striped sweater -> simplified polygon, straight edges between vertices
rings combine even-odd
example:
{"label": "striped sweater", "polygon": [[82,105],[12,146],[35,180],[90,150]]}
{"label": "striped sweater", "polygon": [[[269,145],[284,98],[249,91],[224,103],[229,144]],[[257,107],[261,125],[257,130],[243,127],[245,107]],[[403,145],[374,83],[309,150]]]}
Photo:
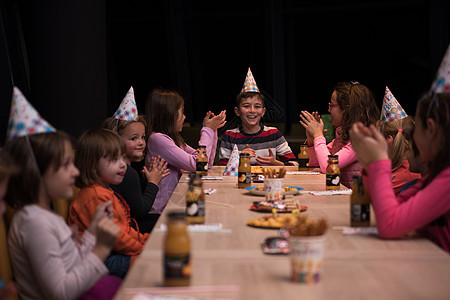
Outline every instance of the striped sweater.
{"label": "striped sweater", "polygon": [[[228,130],[223,134],[220,147],[219,158],[219,165],[226,165],[233,149],[235,143],[241,152],[246,146],[247,143],[250,148],[254,149],[256,153],[256,156],[269,156],[269,147],[275,155],[279,157],[277,158],[286,165],[298,165],[296,159],[283,135],[274,127],[263,126],[257,133],[252,134],[248,134],[243,131],[241,127],[229,130]],[[256,160],[252,157],[250,161],[252,165],[255,164]]]}

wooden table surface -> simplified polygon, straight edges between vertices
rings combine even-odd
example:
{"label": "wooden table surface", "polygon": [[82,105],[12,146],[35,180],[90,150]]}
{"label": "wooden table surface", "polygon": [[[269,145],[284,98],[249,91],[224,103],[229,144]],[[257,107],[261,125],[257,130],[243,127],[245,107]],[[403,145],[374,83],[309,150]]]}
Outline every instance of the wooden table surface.
{"label": "wooden table surface", "polygon": [[[308,206],[307,215],[312,218],[326,217],[331,225],[325,244],[324,264],[321,282],[316,287],[290,282],[290,263],[289,256],[281,255],[266,255],[262,253],[260,245],[263,238],[277,235],[277,230],[252,228],[245,225],[247,220],[261,216],[261,213],[250,211],[249,208],[253,201],[261,200],[262,196],[255,196],[236,186],[237,177],[214,181],[203,181],[204,188],[215,188],[217,192],[206,196],[206,224],[219,223],[232,232],[190,232],[191,244],[192,268],[191,287],[208,286],[218,288],[230,288],[234,291],[219,291],[199,293],[189,292],[172,295],[220,299],[411,299],[450,299],[450,255],[425,238],[413,235],[397,240],[384,240],[374,236],[351,236],[342,234],[342,226],[349,226],[350,221],[349,206],[349,195],[315,196],[305,193],[299,194],[293,197],[299,204]],[[154,230],[144,250],[131,268],[115,299],[132,299],[140,292],[152,292],[163,283],[162,256],[164,232]],[[319,175],[288,175],[285,180],[285,184],[299,186],[308,191],[325,190],[325,175]],[[165,213],[172,209],[185,209],[186,178],[182,177],[166,208]],[[207,175],[221,175],[223,168],[215,166]],[[166,222],[164,213],[156,225]],[[376,217],[372,214],[372,224]]]}

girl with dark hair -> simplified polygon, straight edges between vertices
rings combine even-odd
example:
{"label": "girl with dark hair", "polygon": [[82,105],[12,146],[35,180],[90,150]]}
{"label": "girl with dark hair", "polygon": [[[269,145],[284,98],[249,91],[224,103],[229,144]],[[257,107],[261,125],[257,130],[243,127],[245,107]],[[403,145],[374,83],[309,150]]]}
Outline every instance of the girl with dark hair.
{"label": "girl with dark hair", "polygon": [[[167,162],[170,174],[161,180],[158,193],[150,213],[155,214],[161,214],[178,182],[182,170],[193,172],[196,170],[196,161],[197,151],[185,143],[180,134],[185,119],[184,112],[184,101],[180,94],[174,91],[162,89],[155,89],[150,94],[147,101],[145,115],[148,127],[149,137],[147,143],[147,147],[146,166],[150,163],[150,158],[159,156]],[[215,156],[217,144],[217,129],[223,127],[226,122],[226,115],[224,110],[217,117],[210,110],[206,115],[203,121],[199,145],[205,145],[208,159],[208,168],[212,166]]]}
{"label": "girl with dark hair", "polygon": [[322,120],[317,112],[310,113],[306,111],[302,111],[300,115],[301,118],[300,123],[306,128],[307,141],[310,159],[309,166],[320,166],[321,171],[325,174],[327,166],[328,155],[337,155],[339,160],[339,166],[341,170],[341,183],[347,187],[351,188],[353,175],[360,175],[361,170],[361,166],[358,162],[350,141],[349,135],[349,131],[353,123],[360,122],[367,126],[376,123],[380,114],[371,90],[365,86],[356,82],[340,82],[334,87],[328,110],[332,118],[332,124],[336,129],[336,136],[334,140],[327,145],[326,140],[323,133],[324,125]]}
{"label": "girl with dark hair", "polygon": [[418,104],[415,120],[414,141],[419,151],[421,160],[428,164],[429,172],[413,186],[396,196],[391,186],[391,163],[388,152],[388,146],[386,140],[375,126],[367,127],[360,123],[354,124],[351,131],[351,140],[359,161],[367,172],[367,185],[376,217],[379,236],[385,238],[399,238],[412,231],[417,230],[448,252],[450,253],[450,184],[450,134],[450,93],[427,96],[420,100]]}

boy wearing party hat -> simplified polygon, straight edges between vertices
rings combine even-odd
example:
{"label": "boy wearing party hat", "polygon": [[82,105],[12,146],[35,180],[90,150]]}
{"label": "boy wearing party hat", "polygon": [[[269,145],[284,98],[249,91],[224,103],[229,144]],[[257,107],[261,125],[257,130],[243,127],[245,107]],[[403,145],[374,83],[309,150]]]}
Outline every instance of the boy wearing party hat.
{"label": "boy wearing party hat", "polygon": [[141,183],[145,187],[142,191],[140,177],[137,171],[130,165],[134,162],[140,162],[144,158],[146,151],[146,123],[144,118],[138,115],[138,111],[136,105],[133,87],[130,88],[117,110],[112,117],[105,119],[102,124],[102,127],[116,132],[126,142],[127,150],[125,160],[127,167],[123,181],[117,185],[111,185],[111,188],[123,197],[130,207],[130,217],[136,220],[138,226],[137,228],[134,222],[130,225],[135,229],[139,228],[140,232],[150,233],[157,220],[160,215],[149,214],[159,189],[158,185],[162,178],[168,175],[167,164],[163,159],[153,157],[148,168],[144,165],[141,171],[147,179]]}
{"label": "boy wearing party hat", "polygon": [[405,184],[415,179],[420,178],[420,174],[412,173],[409,169],[409,163],[407,159],[408,152],[411,151],[412,136],[415,124],[413,118],[407,115],[402,107],[387,86],[386,87],[381,112],[380,121],[377,122],[377,126],[388,142],[389,151],[389,155],[392,162],[392,182],[395,194],[398,194]]}
{"label": "boy wearing party hat", "polygon": [[279,132],[277,128],[265,126],[261,124],[261,120],[264,115],[266,110],[264,101],[264,97],[260,92],[249,67],[243,88],[236,98],[236,106],[234,109],[236,114],[241,120],[241,125],[237,128],[226,131],[222,138],[219,155],[219,165],[226,165],[232,152],[234,145],[237,145],[239,151],[249,153],[251,158],[251,164],[264,165],[297,165],[296,159],[283,135]]}

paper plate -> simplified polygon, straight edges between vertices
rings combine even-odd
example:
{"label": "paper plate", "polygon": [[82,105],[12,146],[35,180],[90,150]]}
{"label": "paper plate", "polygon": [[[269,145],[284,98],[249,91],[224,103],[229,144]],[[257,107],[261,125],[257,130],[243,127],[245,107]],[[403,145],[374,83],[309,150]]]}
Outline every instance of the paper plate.
{"label": "paper plate", "polygon": [[[293,195],[298,194],[300,190],[303,190],[303,188],[294,186],[284,186],[293,189],[295,190],[285,191],[282,193],[285,195]],[[246,187],[248,188],[244,188],[249,191],[251,194],[261,196],[265,196],[265,191],[263,190],[257,190],[256,187]]]}

